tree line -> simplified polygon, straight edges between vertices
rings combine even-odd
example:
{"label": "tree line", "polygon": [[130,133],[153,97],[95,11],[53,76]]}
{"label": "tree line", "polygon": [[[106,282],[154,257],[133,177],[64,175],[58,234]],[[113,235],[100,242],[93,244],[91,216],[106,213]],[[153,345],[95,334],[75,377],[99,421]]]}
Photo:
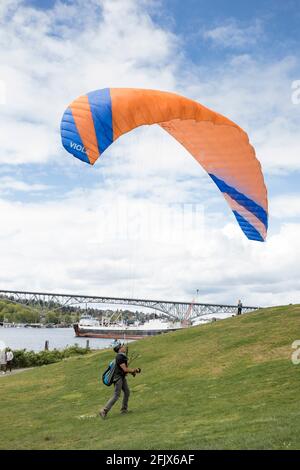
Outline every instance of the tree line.
{"label": "tree line", "polygon": [[104,317],[110,316],[112,320],[119,318],[121,312],[122,320],[129,323],[137,319],[142,322],[146,320],[146,318],[154,318],[158,316],[154,313],[147,315],[143,312],[124,310],[117,310],[117,311],[86,308],[84,311],[78,307],[67,306],[63,307],[53,303],[49,303],[45,302],[42,306],[37,303],[33,303],[29,306],[22,305],[22,303],[13,303],[12,301],[4,299],[0,299],[0,322],[28,324],[37,323],[58,325],[59,324],[63,324],[69,326],[79,321],[83,313],[94,317],[100,320]]}

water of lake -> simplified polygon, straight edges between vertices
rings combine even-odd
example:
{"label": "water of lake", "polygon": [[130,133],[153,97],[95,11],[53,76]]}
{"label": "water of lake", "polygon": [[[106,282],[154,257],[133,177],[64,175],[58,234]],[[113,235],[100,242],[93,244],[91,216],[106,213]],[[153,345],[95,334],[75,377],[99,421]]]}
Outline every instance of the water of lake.
{"label": "water of lake", "polygon": [[[49,340],[49,349],[62,349],[68,346],[74,345],[76,342],[80,347],[85,347],[87,339],[85,338],[75,337],[74,328],[26,328],[22,327],[18,328],[13,327],[9,328],[0,327],[0,340],[1,348],[2,350],[4,345],[13,349],[23,349],[37,351],[43,350],[45,345],[45,341]],[[112,339],[88,338],[90,347],[92,349],[103,349],[108,347],[112,344]]]}

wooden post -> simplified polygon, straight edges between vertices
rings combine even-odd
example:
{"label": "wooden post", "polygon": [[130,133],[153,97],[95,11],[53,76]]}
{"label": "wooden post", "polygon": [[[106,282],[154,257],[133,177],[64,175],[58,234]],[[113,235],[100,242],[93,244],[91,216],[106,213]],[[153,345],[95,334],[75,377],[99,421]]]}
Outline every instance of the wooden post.
{"label": "wooden post", "polygon": [[48,351],[49,349],[49,342],[47,339],[45,342],[45,351]]}
{"label": "wooden post", "polygon": [[87,340],[86,343],[86,349],[89,349],[89,340]]}

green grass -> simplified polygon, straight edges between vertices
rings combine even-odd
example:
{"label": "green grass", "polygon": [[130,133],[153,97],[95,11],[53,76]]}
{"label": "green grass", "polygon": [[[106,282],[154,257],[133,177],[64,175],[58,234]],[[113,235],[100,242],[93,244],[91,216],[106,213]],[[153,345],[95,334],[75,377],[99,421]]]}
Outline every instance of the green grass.
{"label": "green grass", "polygon": [[101,384],[99,376],[112,356],[110,351],[95,352],[86,357],[75,357],[56,364],[41,367],[12,376],[0,379],[1,412],[0,419],[0,449],[242,449],[300,449],[300,365],[292,365],[291,358],[293,341],[300,338],[300,305],[266,309],[253,313],[136,342],[130,345],[130,349],[141,354],[142,358],[136,361],[136,366],[142,366],[142,374],[128,379],[131,390],[130,407],[133,412],[127,415],[119,415],[120,403],[116,404],[105,422],[97,416],[98,409],[107,401],[113,390]]}

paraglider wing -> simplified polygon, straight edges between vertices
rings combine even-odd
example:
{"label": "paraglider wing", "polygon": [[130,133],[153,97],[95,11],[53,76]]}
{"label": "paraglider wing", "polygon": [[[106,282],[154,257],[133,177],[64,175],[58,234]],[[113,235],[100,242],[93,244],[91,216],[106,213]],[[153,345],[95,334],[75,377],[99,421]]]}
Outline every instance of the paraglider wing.
{"label": "paraglider wing", "polygon": [[76,157],[89,164],[94,164],[101,154],[120,136],[139,126],[157,124],[184,146],[206,171],[223,194],[234,214],[241,228],[248,238],[252,240],[262,241],[266,239],[268,224],[268,210],[267,193],[260,164],[255,155],[254,149],[250,144],[247,134],[236,124],[225,117],[188,98],[172,93],[154,90],[116,88],[108,88],[88,93],[73,101],[64,113],[61,124],[62,143],[66,150]]}

